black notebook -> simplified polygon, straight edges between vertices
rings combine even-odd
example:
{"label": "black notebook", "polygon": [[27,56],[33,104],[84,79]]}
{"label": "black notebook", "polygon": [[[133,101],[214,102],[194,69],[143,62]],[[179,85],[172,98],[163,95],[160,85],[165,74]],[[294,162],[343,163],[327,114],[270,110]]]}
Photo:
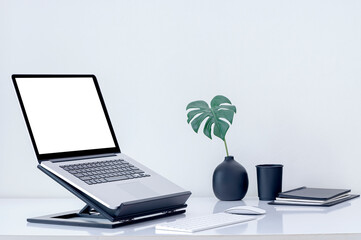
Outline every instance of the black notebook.
{"label": "black notebook", "polygon": [[286,205],[309,206],[322,206],[327,207],[355,198],[360,196],[358,195],[348,193],[352,190],[346,189],[335,189],[313,188],[303,187],[299,188],[280,193],[276,199],[268,204],[275,205]]}
{"label": "black notebook", "polygon": [[315,188],[302,187],[300,188],[299,188],[280,193],[279,194],[278,196],[282,198],[303,199],[312,200],[316,200],[325,201],[350,192],[352,190],[348,189],[335,189]]}

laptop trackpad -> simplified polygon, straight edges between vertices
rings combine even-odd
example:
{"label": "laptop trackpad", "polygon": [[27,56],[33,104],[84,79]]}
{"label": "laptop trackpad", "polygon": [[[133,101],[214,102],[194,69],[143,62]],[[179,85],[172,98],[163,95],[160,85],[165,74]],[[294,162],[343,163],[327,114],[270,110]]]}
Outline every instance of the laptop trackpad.
{"label": "laptop trackpad", "polygon": [[157,193],[157,192],[143,184],[139,182],[133,182],[129,183],[126,183],[117,185],[120,189],[137,198],[141,198],[152,197],[158,194]]}

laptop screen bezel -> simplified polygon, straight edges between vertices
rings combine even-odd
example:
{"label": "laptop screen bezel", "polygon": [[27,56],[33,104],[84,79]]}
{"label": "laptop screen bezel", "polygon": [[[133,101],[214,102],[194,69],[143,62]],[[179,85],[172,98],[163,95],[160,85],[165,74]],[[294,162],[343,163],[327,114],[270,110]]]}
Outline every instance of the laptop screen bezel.
{"label": "laptop screen bezel", "polygon": [[[95,75],[91,74],[13,74],[12,77],[13,82],[16,92],[22,111],[28,130],[33,146],[35,152],[39,163],[43,161],[56,159],[63,158],[68,158],[86,156],[92,155],[120,153],[121,152],[117,141],[116,136],[107,111],[103,97],[101,93],[100,88]],[[22,99],[17,83],[17,78],[88,78],[92,78],[97,91],[98,95],[100,101],[114,142],[115,147],[108,148],[92,149],[75,151],[61,152],[52,153],[40,154],[39,153],[33,133],[31,127]]]}

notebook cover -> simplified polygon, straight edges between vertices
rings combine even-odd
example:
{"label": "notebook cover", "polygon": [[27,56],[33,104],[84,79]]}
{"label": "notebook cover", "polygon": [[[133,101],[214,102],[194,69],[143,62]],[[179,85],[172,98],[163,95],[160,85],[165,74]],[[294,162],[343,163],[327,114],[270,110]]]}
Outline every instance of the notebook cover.
{"label": "notebook cover", "polygon": [[280,193],[279,194],[278,196],[282,198],[305,199],[308,200],[318,200],[325,201],[349,192],[352,190],[348,189],[335,189],[315,188],[302,187],[300,188],[299,188]]}
{"label": "notebook cover", "polygon": [[360,196],[361,195],[350,194],[349,197],[334,201],[325,204],[319,205],[310,205],[299,203],[301,204],[291,203],[275,203],[274,201],[267,203],[270,205],[281,205],[298,206],[302,206],[319,207],[328,207],[333,206],[340,203],[356,198]]}

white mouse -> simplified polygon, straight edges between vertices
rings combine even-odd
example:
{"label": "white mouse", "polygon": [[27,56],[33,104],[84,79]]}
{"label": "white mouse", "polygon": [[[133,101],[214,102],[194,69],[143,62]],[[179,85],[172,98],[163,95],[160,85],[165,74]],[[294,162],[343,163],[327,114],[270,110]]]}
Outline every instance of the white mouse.
{"label": "white mouse", "polygon": [[263,209],[257,207],[249,206],[239,206],[237,207],[233,207],[226,210],[224,211],[227,213],[233,214],[248,215],[261,215],[266,213],[267,212]]}

